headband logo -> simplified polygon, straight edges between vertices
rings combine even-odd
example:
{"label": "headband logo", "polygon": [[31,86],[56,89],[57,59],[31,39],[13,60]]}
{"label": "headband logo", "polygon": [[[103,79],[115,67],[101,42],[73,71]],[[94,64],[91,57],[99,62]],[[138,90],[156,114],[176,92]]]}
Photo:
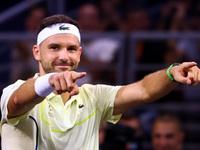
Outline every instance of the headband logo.
{"label": "headband logo", "polygon": [[59,27],[59,30],[69,30],[69,27],[63,27],[66,25],[63,25]]}

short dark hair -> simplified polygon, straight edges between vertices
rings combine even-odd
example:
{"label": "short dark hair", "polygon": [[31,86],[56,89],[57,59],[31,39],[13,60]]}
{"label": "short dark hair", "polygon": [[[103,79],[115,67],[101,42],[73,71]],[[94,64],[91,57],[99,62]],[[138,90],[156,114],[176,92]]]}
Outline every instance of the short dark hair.
{"label": "short dark hair", "polygon": [[42,30],[47,27],[49,27],[55,24],[62,23],[69,23],[74,25],[79,29],[80,29],[79,24],[78,22],[69,17],[65,15],[59,14],[51,16],[50,16],[43,19],[40,24],[37,32],[38,33]]}
{"label": "short dark hair", "polygon": [[182,124],[180,118],[176,115],[172,113],[167,112],[163,112],[165,113],[160,113],[162,114],[158,115],[154,122],[155,123],[156,122],[171,123],[176,123],[180,129],[181,130],[183,130]]}

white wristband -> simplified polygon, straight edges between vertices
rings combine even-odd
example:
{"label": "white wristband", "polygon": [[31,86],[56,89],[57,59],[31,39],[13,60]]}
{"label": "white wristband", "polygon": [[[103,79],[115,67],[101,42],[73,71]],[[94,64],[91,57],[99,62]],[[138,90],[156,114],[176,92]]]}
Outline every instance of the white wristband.
{"label": "white wristband", "polygon": [[37,79],[36,80],[34,85],[35,91],[36,92],[38,96],[45,97],[55,90],[55,88],[50,85],[49,82],[49,77],[53,74],[57,74],[55,73],[50,73],[48,74],[47,74],[43,76],[42,76]]}

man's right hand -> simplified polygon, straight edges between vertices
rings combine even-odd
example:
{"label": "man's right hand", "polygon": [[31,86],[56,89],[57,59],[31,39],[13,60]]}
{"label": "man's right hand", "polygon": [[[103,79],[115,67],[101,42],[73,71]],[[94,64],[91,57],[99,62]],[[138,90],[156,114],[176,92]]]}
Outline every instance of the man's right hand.
{"label": "man's right hand", "polygon": [[55,91],[56,90],[58,94],[63,94],[61,93],[69,92],[71,96],[76,95],[80,92],[79,91],[77,84],[75,83],[77,79],[79,79],[85,76],[86,74],[86,72],[82,72],[80,73],[73,71],[65,71],[65,72],[54,74],[49,77],[49,82],[51,86],[55,87]]}

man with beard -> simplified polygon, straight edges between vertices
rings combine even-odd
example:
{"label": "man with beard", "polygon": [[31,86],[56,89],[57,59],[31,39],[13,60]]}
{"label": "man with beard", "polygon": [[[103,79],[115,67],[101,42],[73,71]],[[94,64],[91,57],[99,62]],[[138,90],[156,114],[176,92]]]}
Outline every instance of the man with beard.
{"label": "man with beard", "polygon": [[123,86],[95,85],[85,84],[80,87],[76,86],[76,80],[82,78],[87,74],[84,72],[76,72],[81,54],[80,40],[81,41],[78,23],[65,15],[55,15],[43,19],[39,27],[37,39],[37,44],[33,46],[33,53],[35,58],[39,63],[39,73],[26,81],[19,80],[4,89],[1,99],[1,106],[2,116],[1,123],[2,149],[21,149],[60,150],[81,150],[97,150],[99,147],[99,127],[101,122],[106,121],[116,123],[119,119],[121,114],[129,109],[147,102],[152,102],[169,93],[179,82],[193,86],[199,82],[199,70],[195,62],[186,62],[179,65],[173,65],[168,69],[164,69],[148,75],[138,82]]}

